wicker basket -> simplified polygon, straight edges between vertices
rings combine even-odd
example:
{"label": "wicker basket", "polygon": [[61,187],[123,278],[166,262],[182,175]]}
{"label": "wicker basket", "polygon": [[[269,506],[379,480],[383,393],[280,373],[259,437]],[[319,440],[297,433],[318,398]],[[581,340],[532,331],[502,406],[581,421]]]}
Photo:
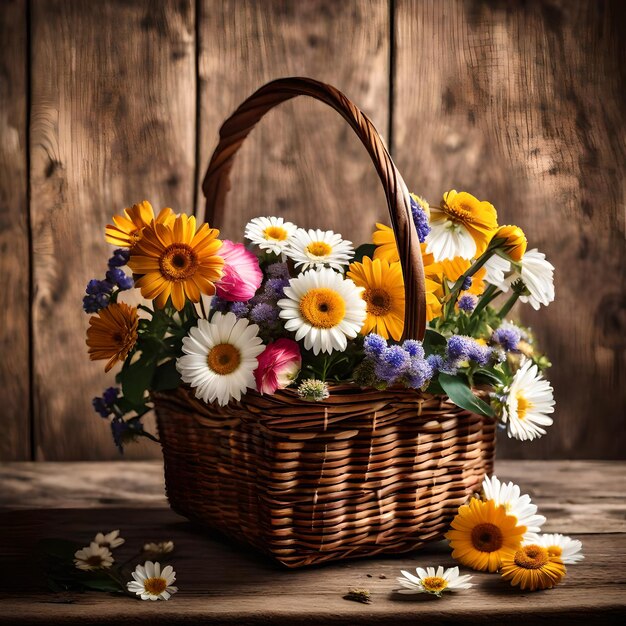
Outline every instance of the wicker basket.
{"label": "wicker basket", "polygon": [[[240,402],[221,407],[199,401],[185,385],[174,391],[153,394],[164,456],[167,493],[172,508],[186,517],[260,549],[291,568],[335,559],[410,551],[443,536],[454,513],[493,468],[495,433],[495,421],[458,408],[446,398],[404,389],[377,391],[346,384],[332,386],[330,398],[322,403],[305,403],[290,389],[269,396],[250,391]],[[219,226],[229,185],[228,176],[237,150],[257,122],[275,105],[298,95],[308,95],[331,105],[348,121],[370,153],[384,188],[400,253],[406,293],[405,337],[422,338],[425,327],[424,278],[418,239],[411,219],[409,193],[372,123],[346,97],[334,88],[306,78],[286,78],[267,84],[246,100],[221,127],[220,141],[212,157],[203,187],[207,202],[207,220]]]}

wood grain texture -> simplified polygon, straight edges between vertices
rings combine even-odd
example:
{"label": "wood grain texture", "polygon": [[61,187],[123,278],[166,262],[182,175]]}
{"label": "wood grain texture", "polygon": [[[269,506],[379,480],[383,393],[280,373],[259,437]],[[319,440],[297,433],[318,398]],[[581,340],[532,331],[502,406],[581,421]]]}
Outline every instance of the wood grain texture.
{"label": "wood grain texture", "polygon": [[[104,241],[104,227],[112,215],[145,198],[156,207],[171,206],[177,211],[190,210],[193,205],[195,141],[195,13],[193,0],[81,2],[77,0],[43,0],[32,4],[32,84],[31,179],[35,293],[34,306],[36,449],[38,459],[116,458],[106,423],[94,414],[90,399],[112,383],[113,376],[104,377],[102,364],[88,362],[83,338],[88,318],[81,310],[81,299],[88,279],[103,276],[110,247]],[[148,443],[128,448],[131,456],[158,456],[158,448]]]}
{"label": "wood grain texture", "polygon": [[500,439],[499,456],[547,458],[625,458],[623,419],[626,409],[626,358],[626,257],[624,213],[626,169],[626,103],[622,93],[626,76],[625,9],[623,2],[544,0],[503,2],[440,0],[399,0],[395,3],[396,53],[394,108],[394,158],[410,188],[434,202],[448,189],[464,189],[489,200],[498,208],[500,223],[518,223],[525,231],[532,247],[538,247],[556,267],[556,301],[545,310],[519,309],[524,322],[532,327],[555,366],[549,372],[557,401],[555,423],[545,438],[531,444]]}
{"label": "wood grain texture", "polygon": [[0,410],[0,422],[3,434],[0,438],[0,460],[30,460],[30,431],[29,313],[30,267],[28,233],[27,122],[28,113],[27,4],[25,0],[13,0],[0,3],[0,274],[2,281],[0,292],[0,379],[2,387],[2,406]]}
{"label": "wood grain texture", "polygon": [[[389,7],[385,0],[356,0],[352,2],[270,0],[263,2],[248,0],[202,0],[199,17],[199,78],[200,100],[199,141],[199,185],[217,140],[217,132],[221,124],[242,100],[270,79],[288,76],[306,76],[329,83],[341,90],[370,117],[381,134],[386,137],[388,122],[389,53]],[[224,237],[240,240],[246,223],[254,216],[279,214],[304,227],[330,228],[354,241],[369,240],[372,224],[379,215],[385,215],[385,197],[367,153],[343,119],[321,104],[302,97],[269,113],[242,148],[232,173],[232,189],[227,200],[223,231]]]}
{"label": "wood grain texture", "polygon": [[[272,624],[413,625],[417,619],[428,624],[617,624],[626,611],[626,569],[623,562],[626,540],[624,525],[619,530],[601,514],[586,520],[584,526],[567,530],[582,540],[585,560],[569,568],[565,581],[552,591],[520,593],[494,574],[474,573],[475,588],[438,599],[421,596],[403,597],[393,592],[399,570],[436,564],[454,566],[449,549],[443,541],[415,554],[344,562],[299,570],[286,570],[254,552],[228,542],[216,535],[206,535],[167,509],[141,510],[141,493],[136,501],[113,508],[105,501],[99,509],[0,510],[0,568],[11,573],[0,591],[0,624],[46,623],[63,624],[93,623],[122,624],[178,624],[201,623],[249,625]],[[172,539],[176,546],[170,560],[176,571],[179,593],[168,602],[149,603],[103,594],[47,593],[31,554],[38,538],[57,536],[87,542],[96,532],[119,527],[127,543],[115,552],[120,562],[131,556],[144,541]],[[586,504],[592,514],[597,496],[623,510],[626,493],[624,463],[512,461],[497,464],[500,477],[532,479],[532,488],[526,489],[543,510],[548,498],[563,509],[551,513],[545,528],[551,531],[564,531],[571,503]],[[160,483],[158,462],[101,464],[12,464],[0,467],[0,477],[12,476],[24,468],[36,493],[38,479],[55,474],[65,486],[59,493],[58,506],[66,506],[69,484],[82,494],[77,475],[82,471],[95,478],[100,467],[100,482],[106,486],[113,471],[117,475],[147,474],[155,485]],[[365,587],[371,591],[373,602],[367,606],[342,599],[349,587]],[[143,480],[136,486],[143,491],[150,480]]]}

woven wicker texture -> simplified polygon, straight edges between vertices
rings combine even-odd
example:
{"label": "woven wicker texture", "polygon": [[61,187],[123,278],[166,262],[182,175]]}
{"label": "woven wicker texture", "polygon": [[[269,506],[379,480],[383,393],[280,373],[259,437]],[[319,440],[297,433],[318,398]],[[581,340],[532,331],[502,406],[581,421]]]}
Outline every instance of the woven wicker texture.
{"label": "woven wicker texture", "polygon": [[[411,551],[443,536],[454,513],[493,468],[495,421],[461,410],[445,397],[425,395],[413,390],[365,390],[353,385],[334,385],[327,401],[307,404],[288,389],[267,397],[251,391],[240,402],[222,408],[197,400],[188,387],[153,394],[164,456],[167,493],[173,509],[189,518],[256,547],[292,568],[342,558]],[[406,299],[404,337],[422,339],[426,324],[423,268],[419,243],[411,215],[409,192],[371,121],[344,95],[333,87],[307,78],[286,78],[266,84],[246,100],[221,127],[219,143],[211,159],[202,187],[207,199],[207,220],[219,227],[234,158],[243,141],[265,113],[278,104],[301,94],[316,98],[337,110],[348,122],[368,150],[383,185],[401,259]]]}

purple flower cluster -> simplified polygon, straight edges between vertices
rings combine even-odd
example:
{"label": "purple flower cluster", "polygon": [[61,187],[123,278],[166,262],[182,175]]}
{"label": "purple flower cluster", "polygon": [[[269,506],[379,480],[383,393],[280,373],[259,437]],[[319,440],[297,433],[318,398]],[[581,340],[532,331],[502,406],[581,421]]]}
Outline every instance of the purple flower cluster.
{"label": "purple flower cluster", "polygon": [[140,418],[136,417],[126,420],[116,416],[111,420],[111,429],[114,442],[121,455],[124,451],[124,443],[134,440],[138,435],[143,434],[143,425]]}
{"label": "purple flower cluster", "polygon": [[408,387],[418,389],[423,387],[433,376],[433,369],[428,360],[424,358],[424,352],[421,342],[413,340],[407,340],[401,345],[393,345],[389,346],[384,338],[376,334],[369,334],[364,341],[364,350],[366,358],[372,364],[374,373],[377,379],[389,385],[401,383]]}
{"label": "purple flower cluster", "polygon": [[492,355],[492,349],[486,346],[481,345],[474,339],[470,337],[461,335],[454,335],[449,338],[443,365],[439,370],[452,374],[456,373],[456,369],[462,361],[473,361],[481,366],[486,366]]}
{"label": "purple flower cluster", "polygon": [[474,295],[470,294],[463,294],[459,299],[457,303],[459,309],[463,311],[468,313],[472,312],[475,308],[477,304],[477,299]]}
{"label": "purple flower cluster", "polygon": [[95,313],[108,305],[113,291],[116,287],[121,291],[131,289],[134,285],[132,277],[126,275],[120,266],[126,265],[130,256],[129,251],[124,249],[116,249],[108,262],[108,269],[104,280],[93,279],[89,281],[86,290],[86,294],[83,299],[83,308],[86,313]]}
{"label": "purple flower cluster", "polygon": [[412,196],[410,196],[411,210],[413,219],[417,232],[420,243],[424,243],[427,236],[431,230],[426,212],[419,202]]}
{"label": "purple flower cluster", "polygon": [[491,339],[494,343],[499,344],[505,351],[512,351],[516,350],[521,339],[521,331],[512,325],[505,325],[503,324],[493,332]]}
{"label": "purple flower cluster", "polygon": [[109,417],[113,413],[114,407],[119,395],[119,388],[111,387],[104,390],[102,397],[97,397],[93,398],[92,403],[95,411],[104,418]]}

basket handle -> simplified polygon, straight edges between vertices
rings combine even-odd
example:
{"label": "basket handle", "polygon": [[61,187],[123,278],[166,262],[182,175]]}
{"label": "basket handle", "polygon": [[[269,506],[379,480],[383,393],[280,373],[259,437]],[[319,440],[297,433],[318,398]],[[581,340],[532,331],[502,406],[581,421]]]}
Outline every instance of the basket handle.
{"label": "basket handle", "polygon": [[410,207],[410,196],[405,183],[393,162],[378,132],[370,120],[342,93],[332,86],[307,78],[293,77],[275,80],[264,85],[243,102],[220,128],[220,140],[211,158],[202,186],[206,202],[206,220],[218,226],[223,216],[225,197],[230,188],[229,174],[236,154],[246,137],[265,114],[276,105],[300,95],[310,96],[334,108],[349,123],[368,151],[382,183],[387,201],[391,223],[397,242],[405,288],[405,307],[404,338],[423,339],[426,323],[425,282],[420,246]]}

